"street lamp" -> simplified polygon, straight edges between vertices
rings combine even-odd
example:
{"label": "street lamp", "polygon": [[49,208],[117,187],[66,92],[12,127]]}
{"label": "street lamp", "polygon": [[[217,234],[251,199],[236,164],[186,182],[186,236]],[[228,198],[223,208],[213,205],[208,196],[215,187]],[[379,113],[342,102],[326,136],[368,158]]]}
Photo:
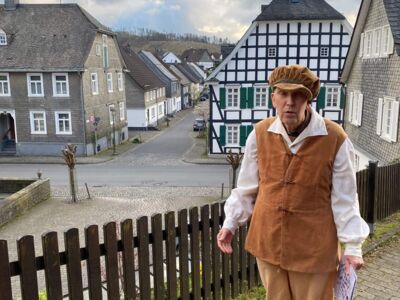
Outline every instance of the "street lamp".
{"label": "street lamp", "polygon": [[117,155],[116,148],[115,130],[115,116],[116,112],[114,107],[113,106],[109,106],[111,107],[109,108],[112,114],[112,122],[113,120],[112,127],[113,135],[112,139],[113,147],[113,151],[112,155]]}

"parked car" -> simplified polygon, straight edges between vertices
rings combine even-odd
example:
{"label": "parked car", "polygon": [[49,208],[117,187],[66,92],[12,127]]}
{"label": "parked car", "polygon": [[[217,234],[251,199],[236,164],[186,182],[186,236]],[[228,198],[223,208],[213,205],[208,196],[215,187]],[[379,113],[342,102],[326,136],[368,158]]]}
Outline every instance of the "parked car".
{"label": "parked car", "polygon": [[203,93],[200,97],[200,101],[205,101],[209,99],[209,94],[207,93]]}
{"label": "parked car", "polygon": [[206,122],[205,120],[201,118],[197,118],[197,120],[196,118],[193,124],[193,131],[197,131],[204,130],[206,127]]}

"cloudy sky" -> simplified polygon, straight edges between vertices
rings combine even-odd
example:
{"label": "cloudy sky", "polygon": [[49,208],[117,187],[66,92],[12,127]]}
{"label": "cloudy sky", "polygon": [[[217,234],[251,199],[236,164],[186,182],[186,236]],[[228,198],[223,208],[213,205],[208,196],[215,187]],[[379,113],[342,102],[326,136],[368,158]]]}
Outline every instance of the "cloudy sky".
{"label": "cloudy sky", "polygon": [[[163,32],[190,33],[202,34],[221,37],[227,37],[230,41],[235,42],[240,39],[251,23],[260,12],[261,4],[268,4],[271,0],[77,0],[73,1],[67,0],[20,0],[20,3],[69,3],[74,2],[79,4],[105,25],[115,30],[131,30],[137,28],[147,28]],[[325,0],[341,13],[346,16],[349,22],[354,25],[361,0]],[[0,0],[0,4],[5,1]]]}

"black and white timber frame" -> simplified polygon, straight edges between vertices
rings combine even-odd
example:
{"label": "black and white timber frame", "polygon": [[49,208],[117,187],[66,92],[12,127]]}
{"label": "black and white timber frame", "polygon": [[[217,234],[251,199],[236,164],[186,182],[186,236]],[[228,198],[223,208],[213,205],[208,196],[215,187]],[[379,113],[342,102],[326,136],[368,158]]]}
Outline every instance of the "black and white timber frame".
{"label": "black and white timber frame", "polygon": [[[307,66],[320,77],[322,87],[319,97],[313,100],[313,107],[323,116],[343,124],[344,92],[339,82],[339,78],[347,53],[352,32],[352,26],[345,20],[254,21],[234,49],[206,80],[210,88],[209,154],[216,154],[225,153],[230,150],[243,153],[246,139],[255,123],[265,118],[275,114],[270,97],[271,90],[268,85],[268,78],[274,68],[281,65],[298,64]],[[266,91],[268,95],[258,95],[257,91]],[[230,91],[237,91],[238,95],[232,97]],[[237,101],[233,101],[233,97],[237,97]]]}

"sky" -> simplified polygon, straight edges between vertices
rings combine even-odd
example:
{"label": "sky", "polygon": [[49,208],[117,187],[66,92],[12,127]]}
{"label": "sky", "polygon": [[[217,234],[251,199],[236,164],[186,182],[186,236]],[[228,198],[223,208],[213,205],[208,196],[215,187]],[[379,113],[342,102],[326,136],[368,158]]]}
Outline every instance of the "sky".
{"label": "sky", "polygon": [[[215,36],[223,38],[227,37],[232,42],[236,42],[241,38],[252,22],[261,11],[261,4],[268,4],[271,0],[77,0],[73,1],[67,0],[20,0],[20,3],[78,3],[103,24],[115,30],[125,30],[130,31],[140,28],[146,28],[162,32],[187,33],[193,33],[201,35]],[[346,17],[350,24],[354,26],[361,0],[325,0],[332,6]],[[5,1],[0,0],[0,4]]]}

